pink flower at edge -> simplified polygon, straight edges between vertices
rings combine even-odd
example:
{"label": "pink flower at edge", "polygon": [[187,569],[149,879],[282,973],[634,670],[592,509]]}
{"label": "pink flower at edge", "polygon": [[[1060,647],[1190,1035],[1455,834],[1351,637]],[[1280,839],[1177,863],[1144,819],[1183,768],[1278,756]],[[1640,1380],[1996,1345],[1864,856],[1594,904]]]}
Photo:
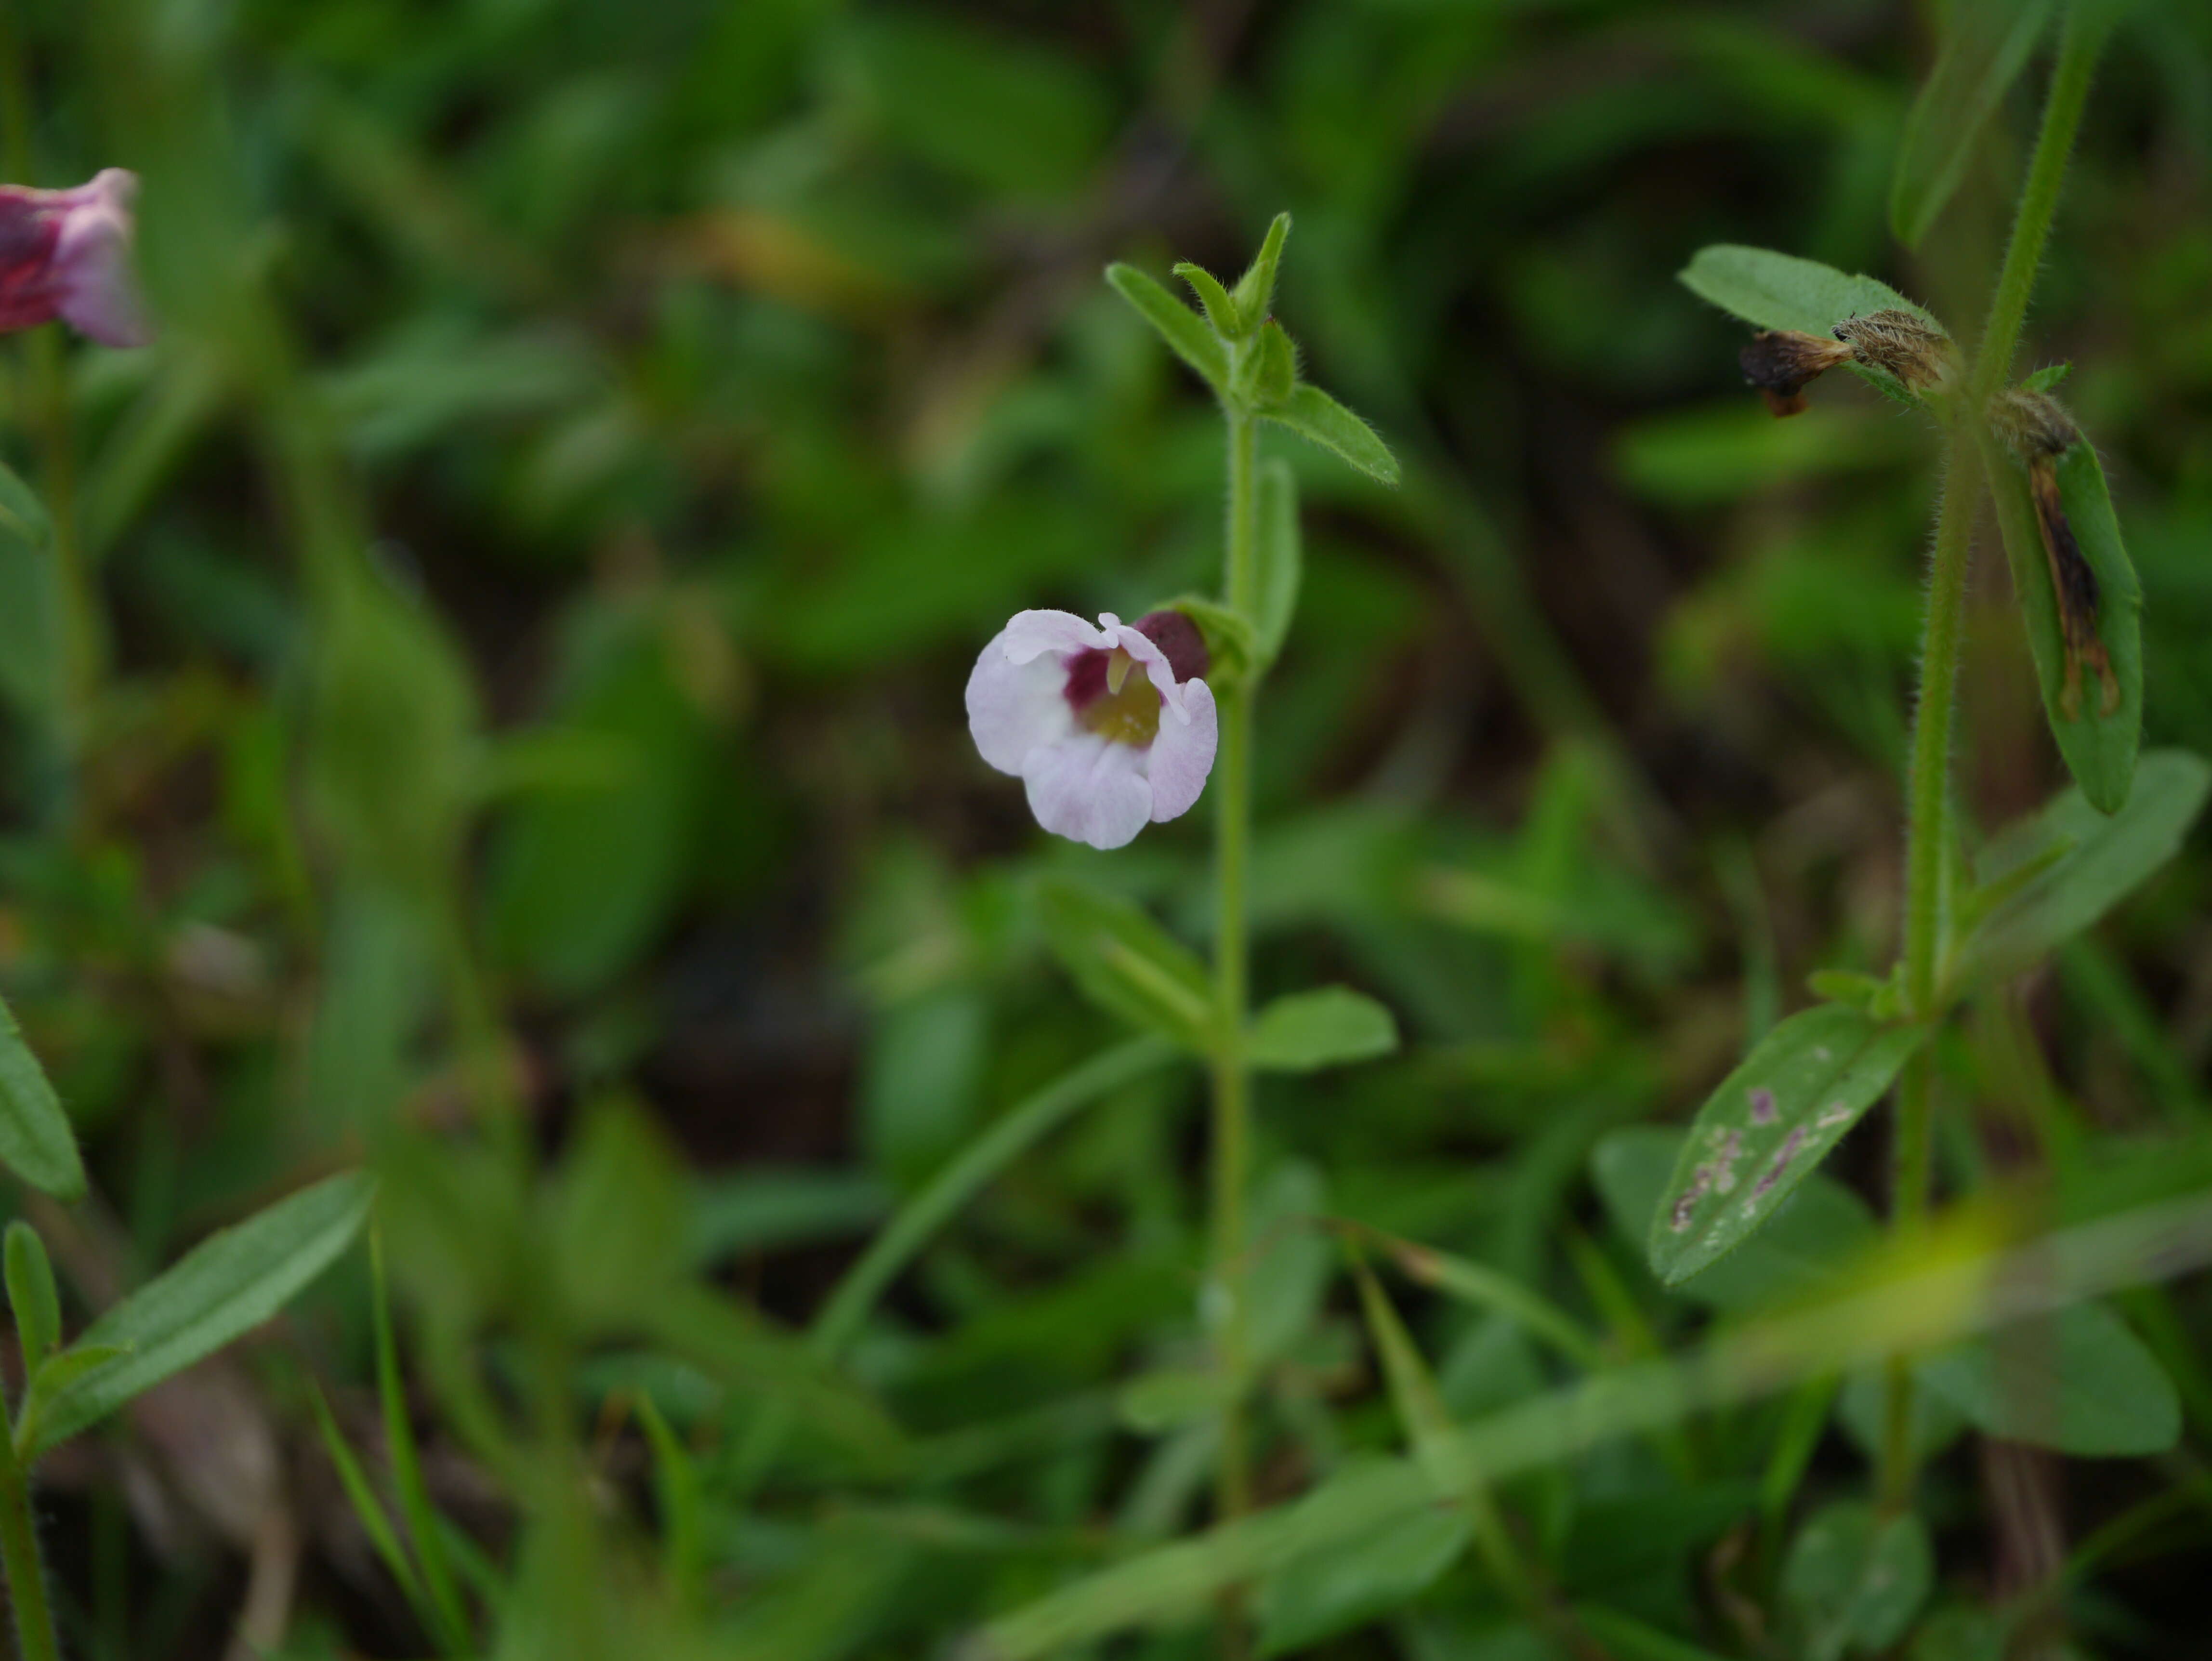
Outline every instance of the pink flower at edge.
{"label": "pink flower at edge", "polygon": [[0,332],[29,328],[57,319],[65,321],[92,339],[116,348],[143,345],[152,338],[131,265],[136,176],[125,169],[107,168],[81,186],[55,192],[0,185]]}
{"label": "pink flower at edge", "polygon": [[1103,613],[1097,629],[1071,612],[1033,609],[1017,614],[981,654],[966,687],[970,732],[984,760],[1000,771],[1023,778],[1031,810],[1044,830],[1104,849],[1127,845],[1147,823],[1176,818],[1196,803],[1212,765],[1218,738],[1214,694],[1201,676],[1207,666],[1204,641],[1188,618],[1176,611],[1153,612],[1131,626]]}

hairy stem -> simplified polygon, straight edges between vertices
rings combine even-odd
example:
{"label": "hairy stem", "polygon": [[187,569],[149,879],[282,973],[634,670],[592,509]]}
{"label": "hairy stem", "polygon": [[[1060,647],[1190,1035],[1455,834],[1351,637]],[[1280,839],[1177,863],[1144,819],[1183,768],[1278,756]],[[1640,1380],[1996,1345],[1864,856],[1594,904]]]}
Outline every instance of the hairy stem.
{"label": "hairy stem", "polygon": [[2104,22],[2086,18],[2079,4],[2069,8],[2035,147],[2016,210],[2013,228],[1970,376],[1970,411],[1978,418],[1981,406],[2008,376],[2053,221],[2106,31]]}
{"label": "hairy stem", "polygon": [[[2033,154],[1974,362],[1966,375],[1964,406],[1953,411],[1923,629],[1920,690],[1916,709],[1908,786],[1909,818],[1903,962],[1906,1007],[1917,1020],[1935,1019],[1940,953],[1947,925],[1944,878],[1949,854],[1950,765],[1972,526],[1983,490],[1984,465],[1978,432],[1987,401],[2008,374],[2059,198],[2103,38],[2102,25],[2083,21],[2078,8],[2069,10]],[[1917,1226],[1926,1216],[1931,1200],[1935,1061],[1924,1050],[1905,1068],[1897,1096],[1892,1171],[1891,1226],[1900,1231]],[[1911,1431],[1912,1387],[1908,1361],[1899,1355],[1888,1362],[1878,1487],[1884,1505],[1899,1509],[1910,1503],[1918,1474]]]}
{"label": "hairy stem", "polygon": [[[1252,689],[1246,684],[1228,687],[1219,696],[1220,740],[1214,783],[1218,812],[1215,964],[1218,1034],[1212,1071],[1212,1259],[1206,1306],[1222,1375],[1229,1381],[1217,1482],[1217,1510],[1224,1521],[1250,1509],[1251,1488],[1243,1402],[1247,1321],[1245,1203],[1251,1159],[1249,1079],[1243,1049],[1249,982],[1246,879],[1250,845]],[[1232,405],[1228,415],[1228,486],[1225,599],[1231,609],[1249,618],[1256,602],[1256,419]]]}
{"label": "hairy stem", "polygon": [[4,1571],[7,1590],[15,1620],[18,1652],[23,1661],[59,1661],[60,1651],[47,1596],[44,1570],[29,1500],[27,1474],[17,1457],[11,1427],[0,1423],[0,1571]]}

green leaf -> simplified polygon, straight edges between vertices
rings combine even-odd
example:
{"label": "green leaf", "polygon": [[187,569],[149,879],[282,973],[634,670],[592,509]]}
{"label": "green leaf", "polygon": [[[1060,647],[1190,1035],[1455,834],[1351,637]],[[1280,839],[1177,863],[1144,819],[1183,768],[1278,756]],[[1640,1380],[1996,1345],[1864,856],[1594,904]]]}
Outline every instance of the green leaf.
{"label": "green leaf", "polygon": [[8,1293],[18,1335],[25,1373],[33,1375],[58,1345],[61,1324],[58,1293],[47,1254],[38,1232],[27,1221],[18,1219],[7,1225],[4,1244],[4,1273]]}
{"label": "green leaf", "polygon": [[2062,362],[2037,369],[2023,378],[2022,385],[2030,391],[2048,393],[2063,383],[2069,375],[2072,366],[2070,362]]}
{"label": "green leaf", "polygon": [[1255,650],[1261,667],[1270,666],[1279,654],[1296,613],[1303,575],[1303,543],[1295,476],[1288,463],[1279,457],[1269,457],[1261,465],[1255,547],[1257,605]]}
{"label": "green leaf", "polygon": [[1426,1471],[1439,1501],[1464,1497],[1477,1481],[1477,1474],[1460,1456],[1450,1437],[1452,1421],[1430,1367],[1390,1300],[1367,1265],[1354,1254],[1353,1272],[1370,1339],[1380,1360],[1394,1410],[1416,1462]]}
{"label": "green leaf", "polygon": [[370,1234],[371,1308],[380,1409],[385,1436],[386,1454],[399,1512],[421,1565],[426,1629],[437,1636],[441,1653],[465,1655],[471,1646],[469,1625],[454,1569],[448,1558],[442,1520],[428,1493],[400,1365],[380,1223]]}
{"label": "green leaf", "polygon": [[1277,423],[1335,453],[1355,468],[1385,484],[1396,485],[1401,477],[1399,464],[1382,441],[1365,422],[1328,395],[1310,384],[1300,384],[1285,403],[1262,411],[1265,418]]}
{"label": "green leaf", "polygon": [[2131,1457],[2163,1452],[2175,1445],[2181,1430],[2180,1406],[2174,1386],[2152,1352],[2112,1311],[2099,1302],[2069,1305],[2048,1319],[2024,1322],[1928,1356],[1915,1371],[1926,1389],[1945,1399],[1987,1434],[2046,1447],[2075,1457]]}
{"label": "green leaf", "polygon": [[1399,1046],[1395,1019],[1384,1006],[1346,987],[1333,986],[1279,997],[1265,1007],[1253,1021],[1247,1041],[1247,1060],[1255,1069],[1303,1073],[1392,1054]]}
{"label": "green leaf", "polygon": [[547,1234],[539,1260],[546,1285],[565,1312],[586,1332],[633,1332],[639,1302],[660,1296],[684,1268],[686,1243],[682,1165],[643,1112],[633,1104],[617,1101],[594,1104],[571,1141],[556,1183],[548,1191]]}
{"label": "green leaf", "polygon": [[351,1242],[368,1216],[375,1185],[366,1174],[351,1171],[324,1180],[203,1241],[171,1269],[112,1308],[83,1332],[76,1348],[128,1345],[129,1350],[58,1390],[42,1418],[30,1455],[33,1457],[93,1425],[133,1398],[265,1322],[326,1269]]}
{"label": "green leaf", "polygon": [[1799,1013],[1777,1026],[1713,1093],[1700,1111],[1650,1226],[1649,1251],[1652,1269],[1666,1285],[1675,1285],[1716,1262],[1760,1227],[1881,1093],[1929,1033],[1926,1026],[1885,1026],[1856,1007],[1825,1004]]}
{"label": "green leaf", "polygon": [[1881,1651],[1901,1639],[1933,1585],[1934,1561],[1925,1525],[1915,1513],[1885,1518],[1869,1503],[1853,1500],[1830,1505],[1808,1520],[1792,1545],[1783,1571],[1781,1600],[1799,1627],[1802,1661],[1838,1661],[1847,1653]]}
{"label": "green leaf", "polygon": [[1438,1579],[1463,1556],[1472,1535],[1473,1522],[1462,1506],[1433,1506],[1395,1518],[1358,1540],[1294,1561],[1261,1582],[1254,1603],[1260,1625],[1259,1652],[1263,1658],[1299,1652],[1407,1603]]}
{"label": "green leaf", "polygon": [[[1846,1286],[1856,1263],[1878,1244],[1881,1233],[1865,1202],[1844,1185],[1817,1171],[1808,1175],[1751,1241],[1674,1287],[1677,1293],[1718,1309],[1743,1313],[1838,1291]],[[1609,1133],[1599,1141],[1589,1158],[1592,1177],[1610,1220],[1625,1239],[1642,1243],[1689,1143],[1684,1134],[1671,1128],[1630,1125]]]}
{"label": "green leaf", "polygon": [[663,1573],[672,1597],[680,1608],[691,1609],[698,1601],[706,1559],[705,1503],[698,1463],[665,1419],[649,1391],[641,1391],[634,1397],[638,1417],[645,1431],[653,1456],[654,1502],[661,1519]]}
{"label": "green leaf", "polygon": [[1955,1605],[1938,1609],[1919,1626],[1910,1652],[1910,1661],[2004,1661],[2009,1641],[2010,1624],[1994,1612],[1974,1605]]}
{"label": "green leaf", "polygon": [[76,1200],[86,1192],[85,1176],[70,1123],[42,1067],[22,1037],[11,1011],[0,1001],[0,1160],[33,1186],[62,1200]]}
{"label": "green leaf", "polygon": [[1954,0],[1945,9],[1942,42],[1936,62],[1907,118],[1892,183],[1890,216],[1893,234],[1907,246],[1916,248],[1960,183],[1981,133],[2028,59],[2052,12],[2051,0]]}
{"label": "green leaf", "polygon": [[1081,990],[1096,1004],[1127,1021],[1161,1034],[1201,1055],[1213,1049],[1216,1024],[1212,993],[1204,968],[1197,958],[1135,905],[1064,879],[1048,879],[1038,885],[1039,913],[1048,942]]}
{"label": "green leaf", "polygon": [[1261,409],[1269,409],[1283,404],[1294,395],[1297,379],[1297,352],[1287,332],[1272,319],[1262,325],[1251,350],[1257,356],[1253,383],[1254,399]]}
{"label": "green leaf", "polygon": [[1837,323],[1854,316],[1890,308],[1909,311],[1934,325],[1936,320],[1924,310],[1882,283],[1866,276],[1849,275],[1815,261],[1758,248],[1725,243],[1700,249],[1678,278],[1703,299],[1758,328],[1826,335]]}
{"label": "green leaf", "polygon": [[2141,626],[2142,589],[2124,543],[2094,447],[2084,441],[2069,448],[2057,462],[2057,488],[2064,512],[2099,586],[2098,627],[2120,695],[2113,713],[2104,714],[2102,684],[2094,672],[2082,665],[2078,712],[2069,718],[2062,706],[2067,664],[2051,574],[2026,471],[1996,446],[1984,449],[2001,534],[2040,687],[2048,724],[2067,766],[2091,803],[2106,813],[2117,812],[2127,799],[2136,764],[2142,717],[2143,676]]}
{"label": "green leaf", "polygon": [[[1382,1234],[1377,1240],[1408,1278],[1483,1311],[1504,1316],[1586,1371],[1598,1371],[1607,1364],[1602,1347],[1571,1315],[1518,1279],[1498,1269],[1423,1244]],[[1650,1196],[1653,1202],[1672,1162],[1676,1136],[1664,1132],[1667,1142],[1663,1162],[1651,1177]],[[1638,1216],[1649,1217],[1651,1204],[1646,1203]]]}
{"label": "green leaf", "polygon": [[2175,855],[2212,789],[2212,766],[2189,751],[2166,748],[2144,754],[2125,806],[2109,818],[2092,806],[2078,788],[2063,792],[2039,812],[2004,830],[1987,845],[1975,861],[1975,877],[1984,890],[2007,884],[2014,873],[2033,869],[2035,874],[1990,910],[1958,947],[1945,978],[1949,996],[2026,968],[2094,923]]}
{"label": "green leaf", "polygon": [[48,1356],[31,1376],[15,1423],[15,1439],[19,1453],[42,1445],[39,1429],[50,1402],[74,1383],[131,1351],[129,1345],[81,1344]]}
{"label": "green leaf", "polygon": [[1229,379],[1229,356],[1226,346],[1201,318],[1149,276],[1134,267],[1118,261],[1107,268],[1106,280],[1155,330],[1165,343],[1218,393],[1225,395]]}
{"label": "green leaf", "polygon": [[1199,299],[1206,317],[1218,334],[1232,340],[1244,334],[1237,305],[1225,288],[1205,269],[1192,262],[1183,261],[1172,267],[1173,273],[1183,278]]}
{"label": "green leaf", "polygon": [[1289,212],[1280,212],[1272,221],[1258,254],[1235,286],[1234,299],[1243,326],[1239,332],[1248,333],[1260,327],[1271,311],[1282,250],[1292,224]]}
{"label": "green leaf", "polygon": [[1165,1368],[1141,1374],[1124,1385],[1116,1395],[1116,1415],[1125,1427],[1141,1435],[1156,1436],[1219,1413],[1231,1395],[1221,1373],[1210,1368]]}
{"label": "green leaf", "polygon": [[324,1445],[356,1517],[376,1552],[416,1614],[428,1626],[434,1615],[424,1597],[422,1586],[402,1547],[389,1515],[367,1474],[335,1420],[319,1385],[310,1389],[309,1400]]}

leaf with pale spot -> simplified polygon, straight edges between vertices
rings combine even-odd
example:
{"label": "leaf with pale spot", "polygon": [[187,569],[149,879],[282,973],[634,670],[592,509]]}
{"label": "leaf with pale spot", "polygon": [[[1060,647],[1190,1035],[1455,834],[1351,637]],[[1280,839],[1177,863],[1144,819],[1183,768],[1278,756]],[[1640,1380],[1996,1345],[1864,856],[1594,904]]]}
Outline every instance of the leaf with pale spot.
{"label": "leaf with pale spot", "polygon": [[1856,1007],[1829,1003],[1802,1013],[1777,1026],[1710,1098],[1698,1115],[1651,1222],[1648,1251],[1654,1274],[1674,1286],[1717,1261],[1761,1227],[1881,1093],[1929,1035],[1926,1027],[1884,1025]]}

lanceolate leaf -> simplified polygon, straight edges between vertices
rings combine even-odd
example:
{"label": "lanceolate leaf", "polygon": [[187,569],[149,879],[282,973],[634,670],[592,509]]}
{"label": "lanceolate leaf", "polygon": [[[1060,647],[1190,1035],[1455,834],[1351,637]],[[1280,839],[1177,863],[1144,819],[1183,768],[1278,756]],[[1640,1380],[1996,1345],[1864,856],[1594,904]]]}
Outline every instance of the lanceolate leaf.
{"label": "lanceolate leaf", "polygon": [[1893,181],[1890,210],[1893,232],[1908,246],[1917,246],[1958,187],[1983,130],[2027,63],[2052,12],[2051,0],[1954,0],[1946,9],[1942,41],[1936,63],[1907,119]]}
{"label": "lanceolate leaf", "polygon": [[1355,468],[1385,484],[1396,484],[1401,476],[1400,465],[1383,441],[1366,423],[1322,390],[1310,384],[1300,384],[1285,402],[1264,410],[1264,417],[1335,453]]}
{"label": "lanceolate leaf", "polygon": [[75,1349],[127,1346],[129,1349],[58,1390],[40,1417],[33,1457],[78,1433],[133,1398],[265,1322],[328,1267],[352,1240],[367,1218],[374,1187],[370,1177],[354,1171],[326,1179],[207,1239],[159,1277],[109,1310],[82,1335]]}
{"label": "lanceolate leaf", "polygon": [[1197,958],[1137,906],[1072,882],[1050,879],[1039,886],[1039,912],[1049,944],[1085,995],[1109,1012],[1203,1054],[1213,1048],[1214,1005],[1205,969]]}
{"label": "lanceolate leaf", "polygon": [[1925,1026],[1885,1025],[1856,1007],[1823,1004],[1777,1025],[1701,1109],[1650,1226],[1649,1253],[1653,1270],[1666,1284],[1674,1285],[1717,1261],[1760,1227],[1881,1093],[1929,1034]]}
{"label": "lanceolate leaf", "polygon": [[2116,812],[2128,797],[2141,733],[2143,680],[2141,626],[2142,590],[2124,543],[2094,445],[2075,444],[2056,463],[2060,500],[2082,553],[2095,575],[2099,588],[2098,632],[2108,653],[2118,693],[2117,706],[2107,715],[2100,678],[2082,665],[2078,707],[2070,717],[2065,709],[2066,659],[2049,565],[2025,471],[1995,445],[1988,447],[1988,465],[2002,537],[2051,732],[2069,770],[2090,802],[2104,813]]}
{"label": "lanceolate leaf", "polygon": [[2212,765],[2189,751],[2166,748],[2144,754],[2126,805],[2109,818],[2092,806],[2079,789],[2066,791],[2039,812],[1995,837],[1975,861],[1975,878],[1985,889],[2005,882],[2014,873],[2033,868],[2036,873],[1990,912],[1961,944],[1945,979],[1953,995],[2033,964],[2069,938],[2087,929],[2173,856],[2212,789]]}
{"label": "lanceolate leaf", "polygon": [[1252,264],[1235,284],[1234,297],[1244,333],[1256,329],[1266,320],[1271,308],[1282,250],[1291,226],[1291,214],[1283,211],[1273,218]]}
{"label": "lanceolate leaf", "polygon": [[1912,312],[1933,325],[1936,320],[1923,308],[1875,278],[1844,273],[1818,262],[1755,247],[1723,244],[1702,248],[1679,275],[1681,282],[1705,300],[1757,328],[1827,335],[1837,323],[1868,313],[1894,308]]}
{"label": "lanceolate leaf", "polygon": [[1117,263],[1109,266],[1106,279],[1153,328],[1177,355],[1218,393],[1226,390],[1229,368],[1227,348],[1201,317],[1146,273],[1127,264]]}
{"label": "lanceolate leaf", "polygon": [[0,1002],[0,1159],[27,1182],[56,1197],[72,1201],[85,1193],[86,1182],[72,1128],[41,1066],[23,1039],[11,1013]]}

